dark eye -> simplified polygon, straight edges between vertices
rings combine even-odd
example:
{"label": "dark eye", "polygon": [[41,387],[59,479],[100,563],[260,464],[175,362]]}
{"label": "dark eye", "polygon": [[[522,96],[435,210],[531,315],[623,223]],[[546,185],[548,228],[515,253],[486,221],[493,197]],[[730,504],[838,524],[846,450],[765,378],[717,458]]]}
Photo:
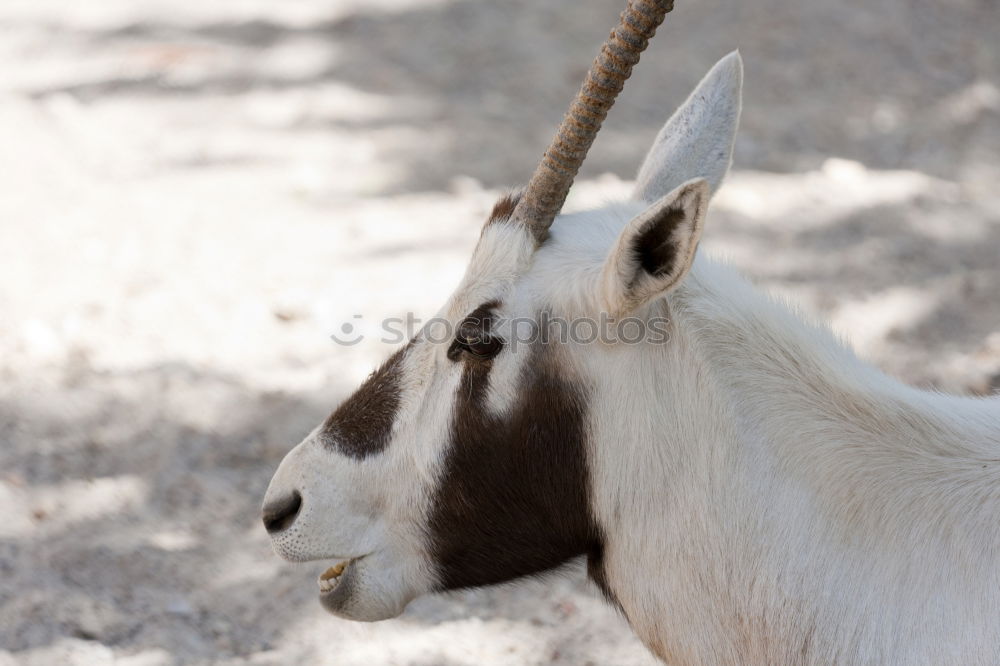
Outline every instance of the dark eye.
{"label": "dark eye", "polygon": [[452,360],[458,360],[462,352],[478,360],[488,360],[497,356],[504,346],[501,338],[492,335],[482,328],[462,325],[448,351],[448,357]]}
{"label": "dark eye", "polygon": [[478,339],[466,341],[464,345],[465,350],[473,356],[480,359],[492,359],[502,350],[503,344],[499,338],[486,334],[479,337]]}
{"label": "dark eye", "polygon": [[493,310],[500,304],[495,301],[491,301],[481,305],[460,322],[454,339],[447,352],[448,358],[453,361],[457,361],[463,358],[481,360],[490,360],[497,356],[503,348],[504,342],[502,338],[492,334],[492,329],[495,319]]}

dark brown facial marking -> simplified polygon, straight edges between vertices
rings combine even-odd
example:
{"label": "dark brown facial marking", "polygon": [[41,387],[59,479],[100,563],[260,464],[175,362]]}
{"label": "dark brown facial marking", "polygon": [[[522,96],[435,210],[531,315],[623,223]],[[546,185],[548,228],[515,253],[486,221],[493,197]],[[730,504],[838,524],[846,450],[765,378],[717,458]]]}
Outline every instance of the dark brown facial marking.
{"label": "dark brown facial marking", "polygon": [[656,276],[668,274],[671,270],[676,259],[676,246],[671,240],[673,232],[685,219],[685,214],[682,208],[670,208],[654,219],[649,221],[648,225],[635,239],[633,249],[639,262],[644,270],[651,275]]}
{"label": "dark brown facial marking", "polygon": [[561,378],[546,357],[550,352],[540,347],[526,364],[522,376],[520,397],[508,414],[492,415],[485,404],[490,364],[465,360],[461,384],[455,395],[453,419],[443,474],[433,501],[429,524],[430,546],[443,590],[492,584],[549,570],[576,556],[589,552],[600,543],[599,532],[591,518],[585,444],[586,391]]}
{"label": "dark brown facial marking", "polygon": [[361,386],[329,416],[321,428],[320,437],[327,447],[356,459],[361,459],[380,452],[388,445],[400,398],[400,374],[402,370],[402,362],[410,343],[396,352],[366,379]]}

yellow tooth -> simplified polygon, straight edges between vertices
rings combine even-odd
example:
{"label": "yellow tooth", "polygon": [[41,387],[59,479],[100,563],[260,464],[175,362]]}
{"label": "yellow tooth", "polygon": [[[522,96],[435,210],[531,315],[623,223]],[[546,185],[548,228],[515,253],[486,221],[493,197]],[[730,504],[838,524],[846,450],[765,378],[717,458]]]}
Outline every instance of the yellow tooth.
{"label": "yellow tooth", "polygon": [[332,578],[340,576],[346,566],[347,562],[345,561],[333,566],[328,569],[320,576],[320,580],[328,580]]}

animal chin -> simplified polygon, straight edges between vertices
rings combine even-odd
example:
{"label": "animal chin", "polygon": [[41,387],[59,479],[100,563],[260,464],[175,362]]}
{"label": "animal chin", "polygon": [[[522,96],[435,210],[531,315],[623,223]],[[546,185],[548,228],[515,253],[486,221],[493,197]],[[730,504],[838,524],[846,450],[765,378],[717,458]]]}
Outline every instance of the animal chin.
{"label": "animal chin", "polygon": [[417,591],[408,588],[405,582],[398,580],[390,573],[394,568],[391,562],[387,562],[383,554],[376,553],[339,562],[322,573],[318,582],[320,589],[319,600],[324,609],[336,616],[355,621],[373,622],[395,618],[401,614],[410,600],[417,596]]}
{"label": "animal chin", "polygon": [[329,611],[336,614],[345,614],[345,605],[356,596],[355,590],[357,563],[364,558],[360,557],[341,561],[325,570],[319,577],[317,582],[319,587],[321,604]]}
{"label": "animal chin", "polygon": [[361,562],[365,557],[360,557],[342,561],[328,568],[319,576],[318,583],[320,592],[319,599],[322,606],[329,612],[340,617],[357,620],[374,619],[384,619],[378,618],[357,617],[365,614],[359,607],[359,602],[363,602],[362,596],[364,592],[359,587]]}
{"label": "animal chin", "polygon": [[319,576],[318,583],[321,594],[327,594],[335,590],[339,585],[340,579],[346,569],[354,560],[348,559],[330,567]]}

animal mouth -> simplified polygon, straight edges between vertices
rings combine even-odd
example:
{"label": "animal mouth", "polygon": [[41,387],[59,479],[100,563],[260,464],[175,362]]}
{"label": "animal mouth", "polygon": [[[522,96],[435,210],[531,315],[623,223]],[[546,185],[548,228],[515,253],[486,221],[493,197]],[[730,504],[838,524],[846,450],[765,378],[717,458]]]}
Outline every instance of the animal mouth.
{"label": "animal mouth", "polygon": [[362,558],[354,558],[342,561],[326,569],[319,577],[317,582],[321,593],[325,595],[334,591],[338,586],[344,574],[353,563]]}

